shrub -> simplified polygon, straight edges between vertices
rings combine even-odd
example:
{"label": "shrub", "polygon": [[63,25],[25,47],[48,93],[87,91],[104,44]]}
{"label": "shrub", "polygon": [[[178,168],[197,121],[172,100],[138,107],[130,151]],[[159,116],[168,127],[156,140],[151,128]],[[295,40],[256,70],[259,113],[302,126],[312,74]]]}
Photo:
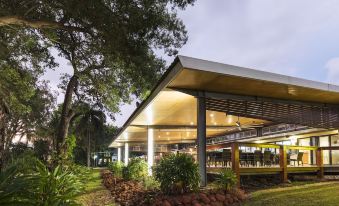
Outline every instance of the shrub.
{"label": "shrub", "polygon": [[199,183],[200,177],[198,169],[198,165],[196,164],[191,156],[187,154],[170,154],[170,155],[162,158],[159,163],[154,169],[155,179],[160,182],[160,187],[163,192],[168,193],[181,193],[185,192],[196,191],[199,187]]}
{"label": "shrub", "polygon": [[120,161],[117,161],[109,163],[108,167],[109,169],[112,173],[114,177],[122,177],[122,172],[124,167],[123,163],[120,162]]}
{"label": "shrub", "polygon": [[216,179],[216,183],[219,188],[222,189],[227,189],[225,190],[229,191],[235,187],[237,183],[237,178],[233,171],[230,169],[223,169],[219,174],[219,175]]}
{"label": "shrub", "polygon": [[14,161],[14,162],[3,170],[0,174],[0,205],[72,205],[76,205],[75,198],[82,190],[83,186],[74,172],[67,168],[62,168],[59,166],[51,170],[46,167],[42,162],[37,159],[29,156]]}
{"label": "shrub", "polygon": [[128,164],[127,166],[123,168],[122,173],[124,179],[129,180],[133,180],[142,181],[148,174],[148,168],[147,164],[143,159],[137,158],[133,158]]}
{"label": "shrub", "polygon": [[54,170],[50,171],[41,163],[37,166],[38,173],[35,177],[33,174],[34,181],[33,182],[34,188],[32,188],[32,194],[30,202],[34,205],[74,205],[76,204],[75,200],[76,196],[82,192],[83,186],[79,179],[72,171],[68,170],[64,170],[58,165]]}
{"label": "shrub", "polygon": [[155,179],[155,178],[151,176],[148,176],[144,178],[143,183],[145,189],[148,190],[156,190],[160,188],[160,183],[156,180]]}

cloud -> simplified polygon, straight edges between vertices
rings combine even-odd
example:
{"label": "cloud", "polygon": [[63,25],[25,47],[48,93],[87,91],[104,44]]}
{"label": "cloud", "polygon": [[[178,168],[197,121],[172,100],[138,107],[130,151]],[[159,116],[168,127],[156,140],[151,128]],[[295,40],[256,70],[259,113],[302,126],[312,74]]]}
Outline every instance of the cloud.
{"label": "cloud", "polygon": [[327,74],[327,79],[330,83],[339,84],[339,57],[335,57],[335,58],[330,59],[326,64],[325,66]]}
{"label": "cloud", "polygon": [[235,0],[223,1],[215,1],[199,0],[195,6],[189,8],[180,15],[187,27],[189,32],[189,41],[181,51],[181,54],[232,64],[286,74],[302,75],[303,69],[296,65],[301,61],[308,61],[307,56],[311,51],[309,51],[309,45],[322,33],[330,33],[336,28],[339,17],[339,7],[336,1],[332,0],[324,1],[300,0],[299,1],[291,0],[278,1],[266,0],[249,0],[239,1]]}

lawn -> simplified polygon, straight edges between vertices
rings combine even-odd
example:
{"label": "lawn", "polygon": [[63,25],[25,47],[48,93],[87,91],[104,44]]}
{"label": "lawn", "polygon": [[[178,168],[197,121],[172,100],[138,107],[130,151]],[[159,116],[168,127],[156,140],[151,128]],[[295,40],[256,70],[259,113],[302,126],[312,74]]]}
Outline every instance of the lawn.
{"label": "lawn", "polygon": [[321,183],[316,183],[300,185],[295,185],[288,187],[269,189],[262,190],[251,193],[251,199],[242,205],[245,206],[287,206],[285,205],[292,206],[339,206],[339,182],[323,182]]}
{"label": "lawn", "polygon": [[102,180],[100,174],[100,170],[98,169],[93,169],[91,172],[91,176],[88,182],[85,187],[85,192],[78,197],[77,200],[81,205],[88,206],[97,206],[101,205],[106,206],[114,206],[113,200],[108,190],[103,186],[101,182]]}

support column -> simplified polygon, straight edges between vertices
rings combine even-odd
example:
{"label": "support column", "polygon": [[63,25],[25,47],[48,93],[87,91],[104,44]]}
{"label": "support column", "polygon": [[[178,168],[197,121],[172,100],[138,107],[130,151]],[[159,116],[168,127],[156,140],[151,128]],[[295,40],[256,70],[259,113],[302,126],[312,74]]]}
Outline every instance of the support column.
{"label": "support column", "polygon": [[197,145],[198,161],[199,165],[200,181],[200,186],[205,187],[207,183],[206,162],[206,107],[205,98],[201,96],[197,98]]}
{"label": "support column", "polygon": [[319,168],[318,174],[318,178],[322,179],[324,178],[324,174],[323,159],[323,150],[320,148],[319,147],[316,151],[316,159],[317,165]]}
{"label": "support column", "polygon": [[128,165],[129,153],[129,148],[128,143],[125,143],[124,146],[125,146],[124,151],[124,165],[127,166]]}
{"label": "support column", "polygon": [[232,169],[237,178],[237,186],[239,189],[240,185],[240,166],[239,162],[240,164],[239,157],[239,144],[237,142],[233,142],[231,146],[232,150],[231,163],[232,161]]}
{"label": "support column", "polygon": [[120,162],[121,162],[121,147],[118,147],[117,150],[118,150],[117,153],[117,161]]}
{"label": "support column", "polygon": [[152,174],[152,168],[154,160],[154,133],[153,129],[149,128],[148,127],[147,135],[148,133],[147,141],[148,139],[147,150],[147,155],[148,171],[148,175],[151,176]]}
{"label": "support column", "polygon": [[279,160],[280,158],[280,168],[282,169],[281,174],[281,181],[282,183],[286,183],[288,181],[287,164],[287,151],[286,146],[282,145],[281,147],[280,145],[280,150],[279,152],[280,156]]}

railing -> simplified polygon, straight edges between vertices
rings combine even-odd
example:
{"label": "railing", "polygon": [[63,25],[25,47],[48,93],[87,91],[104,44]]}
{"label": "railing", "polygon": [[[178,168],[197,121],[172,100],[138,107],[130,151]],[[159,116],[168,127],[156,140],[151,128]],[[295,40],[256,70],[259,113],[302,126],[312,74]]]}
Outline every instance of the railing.
{"label": "railing", "polygon": [[[274,171],[280,173],[282,182],[287,182],[287,173],[300,172],[317,171],[319,177],[322,178],[324,173],[323,168],[323,153],[322,148],[311,146],[291,146],[287,145],[265,144],[248,143],[238,142],[234,142],[232,143],[228,143],[216,145],[208,145],[206,150],[214,150],[226,148],[231,148],[231,164],[230,166],[240,181],[240,173],[244,174],[247,172],[254,171],[259,174],[264,171]],[[239,148],[243,148],[241,147],[254,148],[258,151],[267,150],[265,151],[271,150],[272,152],[263,153],[263,155],[269,155],[273,154],[274,158],[270,156],[266,157],[260,160],[260,164],[258,167],[258,162],[253,162],[253,158],[248,159],[252,165],[246,164],[244,165],[242,157],[243,155]],[[296,154],[296,157],[291,157],[290,153],[291,154]],[[293,161],[294,165],[291,165]]]}

